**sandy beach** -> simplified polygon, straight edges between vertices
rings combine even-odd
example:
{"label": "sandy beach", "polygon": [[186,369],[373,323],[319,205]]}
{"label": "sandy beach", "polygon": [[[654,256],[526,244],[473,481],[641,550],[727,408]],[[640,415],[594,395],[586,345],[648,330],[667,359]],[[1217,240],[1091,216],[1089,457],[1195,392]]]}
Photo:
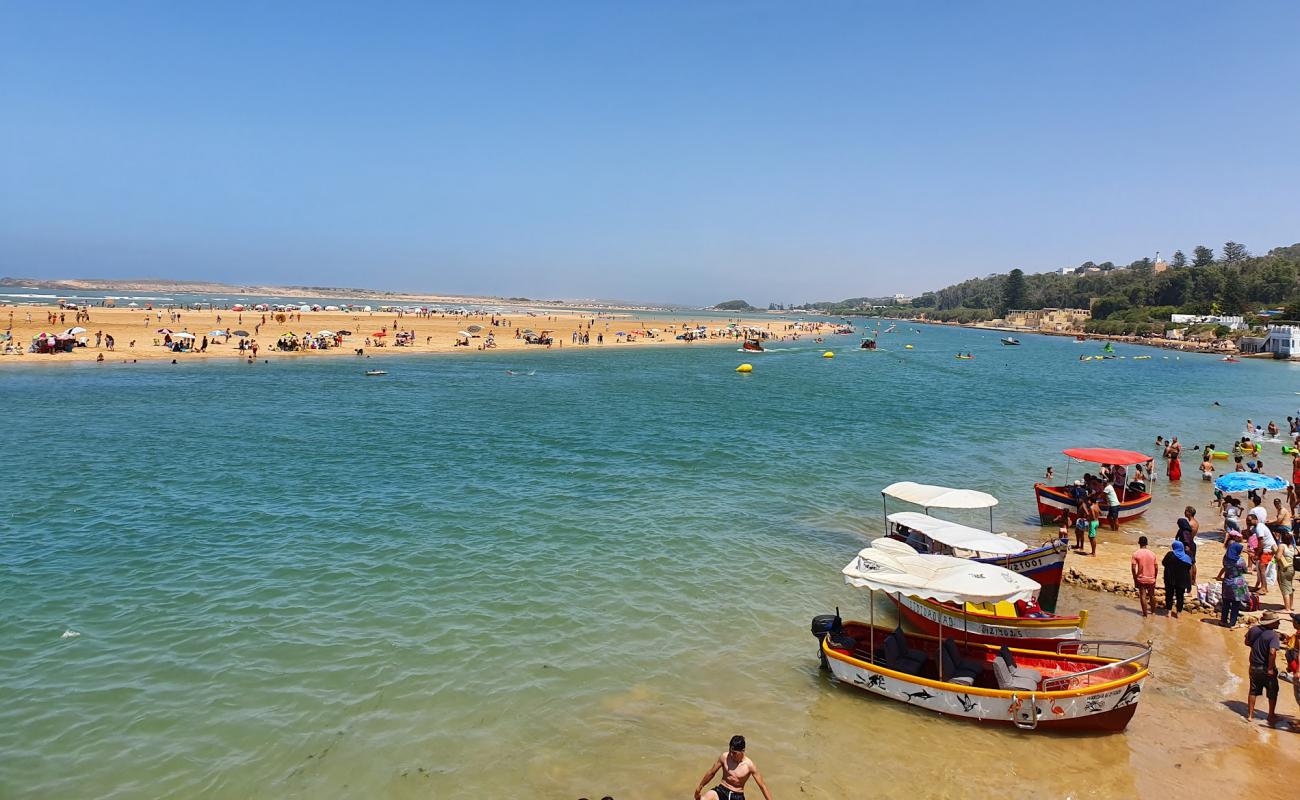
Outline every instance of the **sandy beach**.
{"label": "sandy beach", "polygon": [[[284,312],[89,307],[79,322],[79,312],[50,306],[0,307],[0,318],[12,335],[11,347],[0,347],[0,364],[65,363],[69,361],[117,363],[151,360],[229,359],[250,357],[255,342],[257,359],[345,356],[426,353],[472,353],[490,351],[556,351],[577,348],[728,344],[738,345],[745,327],[756,330],[768,341],[808,340],[831,330],[824,323],[796,323],[768,318],[641,318],[634,314],[535,313],[450,315],[344,311]],[[74,337],[85,346],[75,346],[71,352],[35,353],[28,351],[34,337],[65,332],[76,327],[85,328]],[[282,349],[277,344],[287,335],[301,342],[306,335],[329,331],[325,348]],[[185,334],[193,334],[193,348],[178,352],[169,348],[169,336],[191,342]],[[677,339],[677,334],[704,326],[707,336],[689,341]],[[552,344],[529,344],[525,333],[549,334]],[[247,332],[248,336],[217,336],[217,331]],[[241,338],[249,349],[239,349]]]}

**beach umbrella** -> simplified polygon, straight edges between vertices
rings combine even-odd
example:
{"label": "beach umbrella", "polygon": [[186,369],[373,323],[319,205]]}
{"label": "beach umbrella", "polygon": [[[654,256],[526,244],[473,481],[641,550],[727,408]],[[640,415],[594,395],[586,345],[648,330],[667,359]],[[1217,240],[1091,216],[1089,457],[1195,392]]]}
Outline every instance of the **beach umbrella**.
{"label": "beach umbrella", "polygon": [[128,307],[138,307],[138,303],[132,302],[128,304]]}
{"label": "beach umbrella", "polygon": [[222,330],[214,330],[209,333],[210,336],[227,336],[229,335],[226,331]]}
{"label": "beach umbrella", "polygon": [[193,334],[188,332],[183,331],[179,333],[173,334],[174,338],[183,339],[194,339],[197,337]]}
{"label": "beach umbrella", "polygon": [[482,331],[483,327],[477,324],[473,324],[475,325],[468,326],[468,330],[473,333],[478,333]]}
{"label": "beach umbrella", "polygon": [[316,336],[321,337],[321,336],[326,337],[332,337],[335,335],[333,332],[326,330],[321,330],[316,333]]}
{"label": "beach umbrella", "polygon": [[348,336],[352,335],[352,331],[348,330],[340,330],[337,334],[344,336]]}
{"label": "beach umbrella", "polygon": [[385,331],[381,331],[379,332],[375,332],[371,335],[374,337],[383,337],[387,335]]}
{"label": "beach umbrella", "polygon": [[246,330],[233,331],[233,335],[242,337],[246,337],[250,335]]}
{"label": "beach umbrella", "polygon": [[163,334],[167,334],[169,335],[173,333],[170,329],[164,328],[160,328],[162,329],[157,329],[156,333]]}
{"label": "beach umbrella", "polygon": [[71,336],[87,332],[87,329],[83,327],[78,326],[69,329],[63,333],[66,335]]}
{"label": "beach umbrella", "polygon": [[1232,472],[1222,476],[1214,481],[1216,489],[1226,494],[1260,490],[1281,490],[1286,488],[1287,484],[1283,478],[1279,477],[1247,472]]}
{"label": "beach umbrella", "polygon": [[458,335],[464,337],[468,338],[471,337],[471,333],[461,330],[463,331],[458,331]]}
{"label": "beach umbrella", "polygon": [[522,332],[523,335],[535,335],[534,331],[530,328],[528,329],[524,329]]}

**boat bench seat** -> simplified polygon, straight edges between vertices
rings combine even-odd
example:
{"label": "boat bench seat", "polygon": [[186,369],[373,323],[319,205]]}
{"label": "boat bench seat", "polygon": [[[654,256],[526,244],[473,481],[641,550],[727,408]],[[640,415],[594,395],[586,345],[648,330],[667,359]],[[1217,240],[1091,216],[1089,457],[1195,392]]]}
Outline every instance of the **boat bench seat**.
{"label": "boat bench seat", "polygon": [[1015,690],[1032,691],[1038,689],[1042,679],[1041,673],[1036,670],[1017,666],[1013,656],[1008,647],[1004,645],[993,661],[995,677],[1000,688],[1006,690]]}
{"label": "boat bench seat", "polygon": [[974,685],[975,681],[983,671],[983,665],[973,661],[965,659],[952,639],[944,639],[942,646],[941,653],[943,672],[943,679],[948,682],[963,685]]}
{"label": "boat bench seat", "polygon": [[885,667],[895,671],[918,676],[927,659],[924,653],[910,648],[901,629],[899,627],[884,640],[885,660]]}

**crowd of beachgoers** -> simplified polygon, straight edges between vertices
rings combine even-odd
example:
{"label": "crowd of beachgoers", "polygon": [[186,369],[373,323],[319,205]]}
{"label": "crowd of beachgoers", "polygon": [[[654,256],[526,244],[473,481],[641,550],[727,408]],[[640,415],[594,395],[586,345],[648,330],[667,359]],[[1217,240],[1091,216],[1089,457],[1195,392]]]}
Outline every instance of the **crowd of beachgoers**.
{"label": "crowd of beachgoers", "polygon": [[[0,352],[7,356],[53,356],[47,362],[78,360],[122,362],[200,357],[236,357],[254,364],[272,355],[368,355],[395,352],[454,352],[581,347],[739,342],[743,340],[792,341],[809,337],[818,338],[835,327],[819,322],[735,318],[724,320],[695,321],[688,318],[637,319],[634,315],[517,312],[419,307],[346,308],[333,306],[154,307],[130,308],[66,304],[54,307],[2,307],[8,322],[0,337]],[[12,358],[0,363],[28,362],[32,359]]]}

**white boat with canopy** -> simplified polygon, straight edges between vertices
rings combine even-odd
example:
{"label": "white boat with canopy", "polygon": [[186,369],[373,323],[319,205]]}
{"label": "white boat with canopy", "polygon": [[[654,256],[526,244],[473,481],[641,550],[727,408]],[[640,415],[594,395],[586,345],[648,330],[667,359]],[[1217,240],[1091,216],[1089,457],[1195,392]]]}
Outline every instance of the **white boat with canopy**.
{"label": "white boat with canopy", "polygon": [[[888,535],[906,542],[920,549],[935,550],[933,543],[940,543],[939,551],[947,550],[956,555],[1002,566],[1031,578],[1043,587],[1037,600],[1043,609],[1054,613],[1064,572],[1063,567],[1069,545],[1059,540],[1036,544],[1029,544],[1008,536],[993,533],[993,509],[998,503],[997,497],[984,492],[903,481],[891,484],[882,491]],[[953,509],[989,509],[988,532],[931,516],[927,512],[932,508]],[[886,499],[890,497],[924,507],[927,513],[903,512],[889,514]]]}
{"label": "white boat with canopy", "polygon": [[[1143,681],[1148,677],[1149,646],[1131,642],[1065,641],[1051,651],[982,644],[944,636],[942,624],[936,637],[875,625],[873,604],[871,622],[843,621],[838,614],[817,616],[811,630],[819,641],[821,663],[838,680],[888,698],[951,716],[1027,729],[1122,731],[1134,713]],[[880,539],[861,551],[841,572],[851,586],[900,595],[913,595],[944,603],[1010,603],[1032,599],[1038,588],[1031,579],[997,566],[948,556],[921,554],[896,540]],[[1129,651],[1125,658],[1112,651]]]}
{"label": "white boat with canopy", "polygon": [[960,557],[969,558],[1012,555],[1031,549],[1028,545],[1003,533],[997,534],[915,512],[897,512],[887,516],[888,522],[895,526],[895,532],[901,528],[906,530],[908,544],[919,550],[918,543],[933,551],[933,544],[937,543]]}

